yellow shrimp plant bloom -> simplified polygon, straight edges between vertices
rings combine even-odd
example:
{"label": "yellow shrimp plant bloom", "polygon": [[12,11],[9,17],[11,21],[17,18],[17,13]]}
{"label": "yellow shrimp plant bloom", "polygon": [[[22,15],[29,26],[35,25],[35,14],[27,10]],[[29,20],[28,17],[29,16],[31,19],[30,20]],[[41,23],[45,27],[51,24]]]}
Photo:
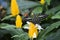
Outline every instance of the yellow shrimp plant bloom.
{"label": "yellow shrimp plant bloom", "polygon": [[31,38],[37,37],[38,33],[38,31],[34,24],[31,22],[30,21],[29,26],[28,36]]}
{"label": "yellow shrimp plant bloom", "polygon": [[41,0],[40,2],[43,6],[45,4],[45,0]]}
{"label": "yellow shrimp plant bloom", "polygon": [[15,16],[19,14],[19,10],[18,5],[16,1],[17,0],[11,0],[11,12],[12,16]]}
{"label": "yellow shrimp plant bloom", "polygon": [[22,26],[22,17],[19,15],[17,15],[16,20],[16,28],[21,28]]}

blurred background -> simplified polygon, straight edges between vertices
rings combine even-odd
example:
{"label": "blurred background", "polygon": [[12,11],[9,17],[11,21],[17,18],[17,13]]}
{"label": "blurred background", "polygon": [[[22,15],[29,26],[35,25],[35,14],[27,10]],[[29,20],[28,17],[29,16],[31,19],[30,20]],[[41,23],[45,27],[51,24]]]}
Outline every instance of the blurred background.
{"label": "blurred background", "polygon": [[[41,37],[41,35],[44,36],[43,38],[44,38],[43,40],[60,40],[60,0],[45,0],[46,3],[44,5],[41,5],[40,2],[41,0],[16,0],[18,4],[19,7],[19,10],[20,10],[20,14],[18,14],[22,16],[22,19],[23,19],[23,28],[24,26],[27,26],[26,21],[30,21],[33,22],[34,24],[41,24],[41,25],[46,30],[40,34],[39,34],[38,38],[35,39],[34,40],[39,40],[39,39],[41,40],[39,37]],[[10,13],[10,5],[11,5],[10,3],[11,3],[11,0],[0,0],[0,40],[23,40],[24,37],[24,40],[28,40],[29,38],[26,36],[27,35],[25,32],[29,31],[27,29],[24,29],[22,28],[23,30],[20,31],[19,29],[16,29],[14,28],[15,27],[15,18],[12,17],[12,18],[10,18],[8,17],[11,13]],[[19,38],[19,37],[17,37],[15,38],[13,37],[13,38],[10,38],[15,35],[21,35],[22,33],[25,33],[26,35],[23,36],[26,36],[26,38],[25,37],[22,36],[22,37]],[[8,18],[5,18],[7,20],[1,21],[4,17],[8,17]],[[45,34],[44,33],[47,32],[47,35],[45,36]],[[11,26],[13,26],[12,28]],[[48,29],[46,29],[48,27]],[[21,33],[21,34],[18,33]],[[53,24],[53,23],[55,23]],[[47,30],[49,30],[47,31]],[[48,32],[50,32],[48,33]],[[23,31],[23,32],[22,31]],[[22,32],[22,33],[21,33]]]}

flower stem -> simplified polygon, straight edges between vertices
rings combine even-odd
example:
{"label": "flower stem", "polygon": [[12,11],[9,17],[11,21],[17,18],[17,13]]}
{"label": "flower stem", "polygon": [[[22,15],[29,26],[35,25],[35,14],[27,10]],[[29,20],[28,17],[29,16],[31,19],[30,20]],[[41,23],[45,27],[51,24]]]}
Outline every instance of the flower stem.
{"label": "flower stem", "polygon": [[46,4],[46,9],[48,12],[48,6]]}
{"label": "flower stem", "polygon": [[30,40],[33,40],[33,38],[30,38]]}

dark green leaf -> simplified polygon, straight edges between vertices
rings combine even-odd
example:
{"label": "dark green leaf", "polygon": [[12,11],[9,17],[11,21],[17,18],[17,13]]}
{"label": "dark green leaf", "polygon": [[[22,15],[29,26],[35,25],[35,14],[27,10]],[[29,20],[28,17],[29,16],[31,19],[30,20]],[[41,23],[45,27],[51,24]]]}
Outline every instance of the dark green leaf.
{"label": "dark green leaf", "polygon": [[37,7],[31,12],[34,14],[41,14],[43,10],[43,8],[41,7]]}
{"label": "dark green leaf", "polygon": [[51,0],[44,0],[46,1],[49,6],[51,1]]}
{"label": "dark green leaf", "polygon": [[53,16],[52,15],[52,19],[60,19],[60,11]]}
{"label": "dark green leaf", "polygon": [[[28,36],[26,32],[25,32],[21,29],[16,29],[14,25],[11,25],[3,23],[3,24],[0,25],[1,28],[4,29],[8,30],[12,36],[18,35],[20,36],[14,37],[13,36],[14,40],[28,40]],[[23,36],[23,34],[24,34],[24,35]],[[21,37],[21,35],[22,35],[22,36]]]}
{"label": "dark green leaf", "polygon": [[56,32],[52,33],[48,36],[47,36],[46,40],[60,40],[60,29]]}
{"label": "dark green leaf", "polygon": [[47,11],[46,12],[45,14],[51,15],[55,15],[56,12],[60,10],[60,5],[58,6],[53,8]]}
{"label": "dark green leaf", "polygon": [[54,29],[59,27],[60,25],[60,21],[59,21],[55,23],[54,23],[49,26],[43,31],[39,34],[38,39],[39,40],[43,40],[44,38],[47,34],[48,33]]}
{"label": "dark green leaf", "polygon": [[17,0],[18,5],[20,9],[25,9],[34,7],[40,5],[39,3],[30,1],[22,0]]}

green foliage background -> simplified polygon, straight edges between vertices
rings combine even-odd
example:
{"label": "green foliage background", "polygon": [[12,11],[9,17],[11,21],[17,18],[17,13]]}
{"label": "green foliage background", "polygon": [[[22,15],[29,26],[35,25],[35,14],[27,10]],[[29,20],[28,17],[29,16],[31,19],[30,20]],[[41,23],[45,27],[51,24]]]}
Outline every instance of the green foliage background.
{"label": "green foliage background", "polygon": [[[35,16],[39,17],[40,16],[42,15],[40,14],[44,14],[49,15],[45,18],[41,18],[43,19],[39,18],[37,19],[41,19],[39,22],[39,24],[45,29],[41,31],[36,39],[37,40],[60,40],[60,0],[45,0],[46,2],[46,4],[45,5],[41,5],[39,2],[39,0],[31,0],[33,1],[29,0],[17,0],[18,5],[22,15],[23,21],[24,19],[24,15],[26,12],[30,15],[29,16],[28,18],[34,19],[32,18],[36,19]],[[7,10],[6,16],[2,19],[1,20],[2,22],[0,24],[0,30],[4,30],[2,29],[10,31],[8,33],[12,36],[10,37],[14,39],[12,40],[28,40],[29,39],[27,31],[26,33],[25,30],[22,29],[24,28],[20,29],[16,29],[15,27],[15,23],[14,25],[15,18],[8,15],[10,15],[10,0],[9,3],[8,8],[6,8]],[[28,28],[28,25],[26,23],[22,26],[24,27],[27,26]],[[3,32],[5,33],[1,35],[5,35],[6,32]],[[33,14],[33,15],[30,14],[34,13]],[[33,10],[28,10],[31,9]],[[8,21],[8,22],[7,23],[7,21]],[[12,22],[9,22],[10,21]],[[34,22],[35,22],[35,21],[34,20]],[[1,32],[0,31],[0,33],[1,33]]]}

